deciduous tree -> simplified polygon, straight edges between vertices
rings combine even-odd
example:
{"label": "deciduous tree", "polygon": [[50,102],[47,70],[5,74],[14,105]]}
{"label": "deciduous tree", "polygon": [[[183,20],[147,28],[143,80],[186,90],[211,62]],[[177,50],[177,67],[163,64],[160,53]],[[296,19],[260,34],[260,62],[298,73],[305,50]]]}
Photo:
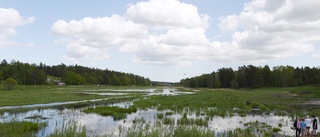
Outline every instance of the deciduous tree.
{"label": "deciduous tree", "polygon": [[18,84],[18,83],[15,79],[11,78],[7,78],[4,82],[4,85],[6,89],[11,90],[12,90],[14,86]]}

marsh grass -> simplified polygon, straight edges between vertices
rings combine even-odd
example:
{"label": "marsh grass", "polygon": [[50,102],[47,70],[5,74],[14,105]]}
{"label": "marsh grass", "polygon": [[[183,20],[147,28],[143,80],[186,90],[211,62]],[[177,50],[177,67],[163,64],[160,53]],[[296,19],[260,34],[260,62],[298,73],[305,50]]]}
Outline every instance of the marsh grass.
{"label": "marsh grass", "polygon": [[[173,124],[162,125],[161,122],[155,122],[155,125],[151,125],[148,123],[136,123],[130,128],[127,131],[123,132],[122,130],[122,135],[118,135],[120,136],[133,137],[215,137],[214,132],[206,128],[200,128],[196,126],[182,126],[174,127]],[[164,118],[164,122],[166,119],[168,118]]]}
{"label": "marsh grass", "polygon": [[160,119],[164,118],[164,114],[162,113],[158,113],[157,116],[158,119]]}
{"label": "marsh grass", "polygon": [[266,136],[270,136],[274,133],[277,133],[281,131],[282,124],[278,124],[279,127],[273,127],[263,122],[255,121],[251,121],[253,122],[244,123],[244,127],[245,126],[248,128],[246,129],[250,129],[255,132],[256,132],[261,135]]}
{"label": "marsh grass", "polygon": [[219,137],[254,137],[258,136],[251,131],[253,130],[249,128],[245,129],[236,128],[236,129],[231,131],[227,131],[221,134],[217,135]]}
{"label": "marsh grass", "polygon": [[195,118],[197,119],[191,118],[187,118],[183,117],[177,120],[177,124],[182,125],[191,125],[204,126],[208,126],[208,121],[206,118],[205,120],[201,118]]}
{"label": "marsh grass", "polygon": [[[233,90],[231,89],[217,89],[213,90],[209,89],[196,89],[200,91],[193,94],[188,94],[176,96],[152,96],[142,99],[135,101],[134,105],[142,109],[154,108],[160,111],[165,110],[174,111],[172,112],[181,113],[188,111],[197,112],[197,115],[205,114],[211,116],[219,116],[223,117],[230,116],[234,115],[235,113],[241,116],[251,113],[252,110],[255,109],[259,111],[259,113],[268,113],[275,110],[275,114],[280,115],[281,112],[285,112],[287,113],[282,115],[298,114],[302,114],[307,111],[308,111],[310,115],[320,113],[320,109],[312,109],[302,106],[296,107],[306,102],[307,98],[303,96],[293,96],[292,93],[301,91],[305,88],[316,96],[318,90],[320,86],[308,86],[306,87],[299,87],[277,88],[244,89]],[[182,88],[177,88],[180,90]],[[209,109],[214,108],[216,109]]]}
{"label": "marsh grass", "polygon": [[111,116],[115,119],[113,120],[118,120],[126,118],[127,113],[132,113],[137,111],[137,108],[133,106],[132,106],[128,108],[123,108],[112,106],[100,106],[96,107],[90,107],[84,110],[83,111],[83,112],[88,113],[94,113],[104,116]]}
{"label": "marsh grass", "polygon": [[164,113],[166,114],[164,115],[169,116],[175,114],[171,111],[169,111]]}
{"label": "marsh grass", "polygon": [[37,104],[49,103],[53,102],[74,101],[90,99],[95,99],[104,98],[106,97],[94,95],[81,95],[76,93],[80,90],[84,90],[81,88],[91,88],[85,86],[73,87],[65,86],[67,87],[47,86],[41,85],[37,86],[33,86],[19,85],[18,87],[13,90],[9,91],[4,90],[0,90],[1,95],[0,98],[0,106],[16,106],[20,105]]}
{"label": "marsh grass", "polygon": [[[121,134],[132,136],[183,136],[189,135],[200,136],[216,136],[220,137],[231,136],[247,137],[256,136],[252,132],[256,131],[263,136],[270,136],[274,132],[279,132],[278,127],[272,127],[264,123],[255,122],[245,123],[247,129],[238,129],[221,133],[215,133],[207,128],[209,119],[215,116],[219,116],[223,117],[230,116],[236,113],[239,115],[244,116],[253,109],[257,109],[264,113],[274,110],[276,115],[288,115],[293,114],[298,116],[308,113],[309,115],[314,114],[319,114],[319,109],[314,109],[310,110],[303,107],[296,107],[298,105],[320,96],[318,92],[319,86],[311,86],[309,87],[273,88],[249,89],[240,89],[236,90],[224,89],[213,90],[209,89],[201,89],[193,94],[187,94],[176,96],[141,96],[129,98],[127,101],[134,100],[134,107],[127,108],[111,107],[103,107],[89,108],[83,111],[89,113],[96,113],[105,116],[113,116],[115,120],[125,118],[127,113],[132,113],[137,111],[137,109],[146,109],[153,108],[160,111],[165,109],[165,115],[159,115],[155,116],[162,122],[156,122],[155,126],[148,123],[144,119],[131,121],[135,125],[126,130],[122,130]],[[45,87],[37,86],[37,88],[27,87],[23,89],[19,88],[9,92],[9,91],[0,90],[5,95],[0,97],[0,106],[4,106],[4,104],[30,104],[39,102],[44,103],[48,102],[67,101],[82,99],[106,97],[93,95],[80,95],[76,94],[78,91],[90,89],[90,86],[82,86],[52,87]],[[62,136],[66,135],[75,136],[81,136],[86,135],[85,127],[77,127],[77,125],[68,125],[56,131],[52,136]],[[176,120],[168,116],[174,114],[182,114],[182,118]],[[203,118],[192,119],[186,116],[191,113]],[[91,87],[98,90],[101,87]],[[292,96],[293,93],[300,96]],[[114,102],[123,101],[120,99]],[[25,98],[31,98],[26,101]],[[304,91],[308,91],[306,95]],[[27,135],[33,136],[28,133]]]}
{"label": "marsh grass", "polygon": [[75,108],[81,108],[89,106],[93,106],[91,105],[93,104],[97,106],[98,105],[108,105],[114,103],[118,103],[127,101],[131,101],[135,99],[140,98],[140,95],[136,95],[138,96],[124,97],[116,97],[100,100],[102,101],[97,101],[93,102],[89,101],[76,103],[70,104],[59,105],[53,106],[45,106],[39,107],[25,108],[19,107],[21,108],[9,109],[0,109],[0,114],[3,114],[4,112],[13,113],[21,113],[26,112],[32,110],[39,110],[52,108],[55,109]]}
{"label": "marsh grass", "polygon": [[46,126],[46,123],[38,123],[22,121],[9,121],[11,122],[0,123],[0,136],[3,137],[31,137],[36,136],[37,132],[42,128]]}
{"label": "marsh grass", "polygon": [[163,124],[168,125],[173,125],[175,121],[173,118],[171,118],[165,117],[163,120]]}
{"label": "marsh grass", "polygon": [[63,124],[61,129],[57,128],[54,132],[49,135],[49,137],[87,137],[87,131],[85,126],[78,126],[77,122],[73,121],[71,121],[67,123],[63,122],[65,123]]}
{"label": "marsh grass", "polygon": [[[224,132],[220,132],[218,133],[209,129],[210,128],[193,125],[180,125],[174,126],[174,124],[165,124],[167,125],[160,124],[163,122],[155,122],[154,126],[148,123],[136,123],[131,127],[126,130],[125,129],[121,130],[121,134],[115,136],[137,137],[256,137],[256,136],[252,130],[248,128],[246,129],[242,129],[238,128],[234,130],[229,130]],[[166,117],[162,120],[165,121]],[[111,135],[105,135],[109,137]]]}
{"label": "marsh grass", "polygon": [[[91,94],[79,94],[79,92],[88,91],[92,91],[92,92],[105,89],[112,89],[116,90],[123,89],[146,89],[151,87],[129,86],[108,86],[102,85],[98,86],[94,85],[85,85],[71,86],[67,86],[45,85],[17,85],[13,90],[9,91],[4,89],[0,89],[0,106],[16,106],[34,104],[42,104],[55,102],[76,101],[82,100],[101,99],[106,98],[106,96],[102,96]],[[139,93],[130,93],[129,96],[139,96]]]}
{"label": "marsh grass", "polygon": [[136,118],[135,118],[132,122],[134,123],[132,124],[141,123],[145,123],[147,121],[143,118],[138,119]]}

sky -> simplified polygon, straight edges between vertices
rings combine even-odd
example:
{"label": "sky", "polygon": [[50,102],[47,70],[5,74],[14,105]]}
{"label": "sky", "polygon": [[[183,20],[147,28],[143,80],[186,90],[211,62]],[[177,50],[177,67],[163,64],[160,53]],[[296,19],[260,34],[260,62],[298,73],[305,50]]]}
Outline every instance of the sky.
{"label": "sky", "polygon": [[155,81],[178,82],[182,79],[210,73],[224,67],[230,67],[236,70],[239,66],[248,65],[262,66],[267,65],[271,67],[283,65],[288,65],[296,67],[308,66],[313,67],[319,67],[320,51],[320,15],[318,10],[320,6],[320,0],[200,0],[123,0],[119,1],[103,0],[56,0],[52,1],[34,0],[0,0],[0,60],[5,59],[9,62],[13,60],[29,63],[52,65],[64,64],[69,65],[80,65],[93,68],[106,69],[139,75]]}

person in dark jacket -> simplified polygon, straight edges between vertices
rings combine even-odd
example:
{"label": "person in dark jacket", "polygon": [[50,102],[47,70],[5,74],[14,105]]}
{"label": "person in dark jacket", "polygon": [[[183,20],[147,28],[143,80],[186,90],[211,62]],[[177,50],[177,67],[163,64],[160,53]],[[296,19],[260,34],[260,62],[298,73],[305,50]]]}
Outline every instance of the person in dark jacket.
{"label": "person in dark jacket", "polygon": [[312,136],[316,136],[317,127],[318,125],[317,120],[315,116],[316,115],[312,115],[313,120],[312,123],[313,123],[312,126]]}

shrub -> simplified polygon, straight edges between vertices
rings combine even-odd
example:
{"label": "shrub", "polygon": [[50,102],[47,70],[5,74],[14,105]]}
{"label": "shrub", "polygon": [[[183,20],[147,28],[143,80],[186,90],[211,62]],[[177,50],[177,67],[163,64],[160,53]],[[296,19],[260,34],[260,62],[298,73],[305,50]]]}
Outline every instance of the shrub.
{"label": "shrub", "polygon": [[12,90],[14,86],[18,84],[18,83],[15,79],[11,78],[9,78],[4,81],[4,85],[8,90]]}

